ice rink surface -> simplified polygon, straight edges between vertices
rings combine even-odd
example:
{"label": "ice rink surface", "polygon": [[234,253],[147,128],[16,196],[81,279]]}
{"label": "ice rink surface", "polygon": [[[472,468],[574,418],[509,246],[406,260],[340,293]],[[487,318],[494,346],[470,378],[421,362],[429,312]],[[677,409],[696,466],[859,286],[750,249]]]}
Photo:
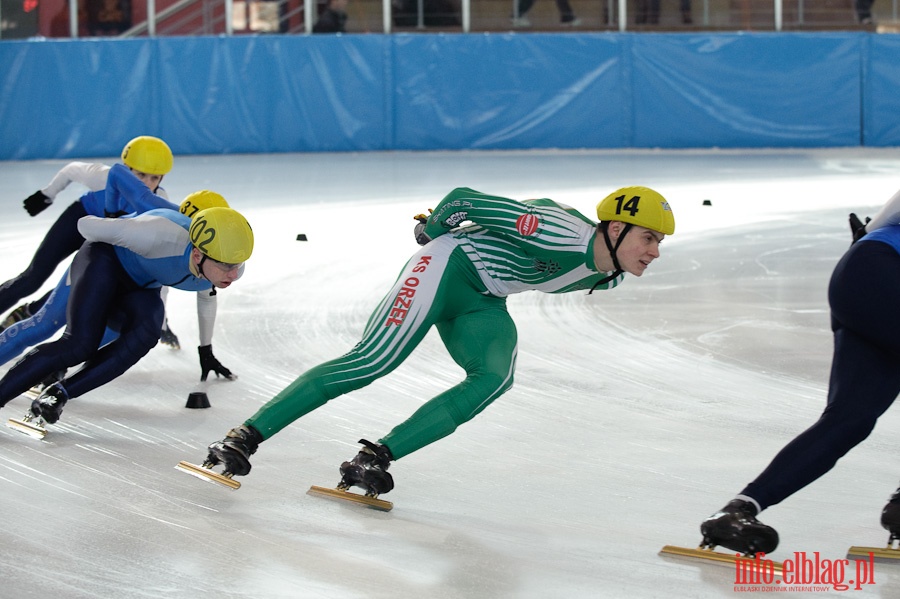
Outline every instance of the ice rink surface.
{"label": "ice rink surface", "polygon": [[[163,184],[175,202],[197,189],[216,189],[249,218],[258,242],[243,279],[220,294],[214,352],[240,379],[199,384],[195,298],[176,289],[169,294],[169,322],[183,344],[179,352],[159,345],[123,377],[68,404],[61,420],[41,442],[0,426],[1,597],[119,598],[562,598],[605,597],[716,598],[736,595],[734,568],[659,556],[662,545],[697,546],[700,522],[756,476],[783,445],[814,422],[823,408],[832,346],[825,290],[833,267],[850,242],[847,213],[870,215],[900,187],[900,151],[844,149],[797,151],[653,151],[312,154],[179,157]],[[370,313],[413,251],[412,216],[434,205],[456,185],[515,198],[551,197],[593,216],[596,202],[621,185],[653,186],[671,201],[678,227],[646,274],[608,292],[512,296],[508,305],[518,327],[520,353],[515,387],[455,434],[393,464],[393,512],[383,513],[306,495],[309,485],[335,485],[340,463],[356,454],[358,438],[377,439],[461,376],[433,332],[401,368],[367,388],[331,402],[262,444],[238,492],[201,481],[173,469],[178,460],[203,461],[206,446],[243,421],[303,371],[354,346]],[[886,413],[873,434],[824,477],[760,517],[780,532],[779,561],[800,552],[841,560],[850,545],[883,545],[888,534],[879,527],[879,511],[900,480],[900,409]],[[30,219],[20,201],[44,185],[65,161],[0,162],[0,245],[3,280],[23,269],[52,221],[83,191],[72,186],[47,211]],[[900,565],[876,564],[875,583],[842,593],[805,591],[815,596],[900,597]],[[211,409],[186,410],[188,392],[203,389],[209,394]],[[30,402],[19,397],[1,411],[4,419],[23,415]]]}

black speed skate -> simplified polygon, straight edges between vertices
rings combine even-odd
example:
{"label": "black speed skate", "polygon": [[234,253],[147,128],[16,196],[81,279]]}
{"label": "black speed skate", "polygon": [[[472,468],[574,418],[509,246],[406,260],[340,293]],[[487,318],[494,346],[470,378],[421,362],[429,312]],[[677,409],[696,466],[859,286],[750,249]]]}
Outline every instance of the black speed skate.
{"label": "black speed skate", "polygon": [[760,522],[756,518],[757,511],[754,505],[750,502],[738,499],[734,499],[719,511],[703,521],[700,528],[703,536],[702,548],[720,546],[752,556],[759,552],[769,554],[777,548],[779,540],[775,529]]}
{"label": "black speed skate", "polygon": [[248,458],[257,451],[258,446],[263,440],[262,435],[255,429],[247,425],[242,425],[229,431],[223,440],[212,443],[208,448],[209,454],[203,465],[204,468],[210,468],[221,463],[224,467],[222,475],[226,477],[237,476],[243,476],[249,473],[252,468]]}
{"label": "black speed skate", "polygon": [[900,489],[896,490],[883,509],[881,516],[881,525],[890,533],[887,545],[882,547],[862,546],[851,546],[848,551],[847,558],[851,560],[875,560],[895,563],[900,562]]}
{"label": "black speed skate", "polygon": [[29,309],[29,305],[27,303],[21,305],[12,311],[0,324],[0,332],[10,327],[16,323],[28,318],[32,316]]}
{"label": "black speed skate", "polygon": [[180,350],[180,345],[179,340],[169,327],[167,319],[161,328],[160,341],[163,344],[175,350]]}
{"label": "black speed skate", "polygon": [[387,472],[390,462],[393,458],[389,449],[383,445],[377,445],[362,438],[359,442],[364,446],[352,460],[343,462],[340,467],[342,478],[336,489],[346,490],[353,486],[363,488],[367,497],[376,497],[380,494],[389,492],[394,486],[392,475]]}
{"label": "black speed skate", "polygon": [[69,398],[67,393],[61,383],[55,382],[44,389],[39,397],[32,402],[31,407],[31,413],[36,417],[42,418],[44,422],[51,424],[58,422],[64,407]]}
{"label": "black speed skate", "polygon": [[888,544],[891,545],[900,540],[900,488],[891,497],[889,501],[883,509],[881,517],[881,525],[890,532]]}

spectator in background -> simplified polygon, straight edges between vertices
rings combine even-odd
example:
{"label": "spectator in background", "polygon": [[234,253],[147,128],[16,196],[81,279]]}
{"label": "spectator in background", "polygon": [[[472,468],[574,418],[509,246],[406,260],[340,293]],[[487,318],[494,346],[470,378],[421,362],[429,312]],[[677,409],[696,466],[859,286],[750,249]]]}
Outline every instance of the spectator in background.
{"label": "spectator in background", "polygon": [[320,15],[318,20],[313,27],[313,33],[346,33],[345,26],[348,16],[346,10],[350,0],[329,0],[325,9]]}
{"label": "spectator in background", "polygon": [[421,25],[427,27],[457,27],[461,25],[460,15],[461,9],[457,0],[423,0],[421,8],[421,24],[420,20],[420,8],[418,0],[392,0],[392,16],[394,24],[399,27],[417,27]]}
{"label": "spectator in background", "polygon": [[[569,0],[555,0],[560,13],[560,21],[562,25],[574,27],[581,25],[581,19],[575,16]],[[526,14],[533,6],[535,0],[518,0],[517,9],[517,14],[512,16],[512,25],[517,28],[526,27],[530,27],[531,23]]]}
{"label": "spectator in background", "polygon": [[[635,23],[655,25],[659,24],[660,6],[660,0],[637,0],[636,6]],[[693,24],[692,13],[691,0],[681,0],[679,1],[683,24]],[[870,0],[855,0],[858,1],[872,1]]]}
{"label": "spectator in background", "polygon": [[872,5],[874,4],[874,0],[855,0],[854,5],[858,18],[860,24],[865,25],[869,25],[873,23],[871,11]]}
{"label": "spectator in background", "polygon": [[87,17],[90,36],[116,36],[126,31],[132,27],[132,0],[87,0]]}

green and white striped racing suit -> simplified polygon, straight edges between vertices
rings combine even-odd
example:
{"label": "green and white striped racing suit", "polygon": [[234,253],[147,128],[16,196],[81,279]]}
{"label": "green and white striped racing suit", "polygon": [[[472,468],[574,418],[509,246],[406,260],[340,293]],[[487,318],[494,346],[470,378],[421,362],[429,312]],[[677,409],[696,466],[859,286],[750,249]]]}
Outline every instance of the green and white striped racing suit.
{"label": "green and white striped racing suit", "polygon": [[[267,403],[245,423],[255,428],[267,439],[297,419],[338,396],[363,387],[392,371],[408,357],[433,324],[454,361],[466,371],[464,381],[426,402],[413,415],[380,440],[397,460],[447,435],[472,418],[513,385],[518,333],[506,307],[506,295],[529,290],[557,293],[589,289],[611,273],[597,272],[593,259],[596,224],[573,209],[547,199],[520,202],[459,187],[448,194],[431,215],[424,231],[433,240],[419,250],[406,264],[396,282],[369,319],[361,341],[349,353],[310,369]],[[597,287],[606,290],[620,284],[623,274]]]}

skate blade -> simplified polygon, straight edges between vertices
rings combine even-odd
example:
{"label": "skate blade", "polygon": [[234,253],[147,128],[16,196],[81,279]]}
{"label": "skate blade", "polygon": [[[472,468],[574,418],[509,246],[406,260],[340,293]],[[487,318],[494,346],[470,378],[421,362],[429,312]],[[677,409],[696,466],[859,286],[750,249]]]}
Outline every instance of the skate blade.
{"label": "skate blade", "polygon": [[[709,561],[724,565],[734,565],[740,562],[747,562],[747,567],[752,567],[756,562],[753,558],[735,553],[731,554],[727,554],[700,547],[693,549],[667,545],[660,550],[660,555],[669,555]],[[783,573],[783,565],[779,562],[772,562],[771,572],[780,577]]]}
{"label": "skate blade", "polygon": [[206,468],[185,461],[181,461],[174,467],[177,469],[201,479],[221,485],[236,490],[240,488],[241,483],[223,475]]}
{"label": "skate blade", "polygon": [[339,489],[316,486],[311,486],[308,492],[310,495],[358,503],[377,510],[384,511],[390,511],[393,506],[392,502],[387,501]]}
{"label": "skate blade", "polygon": [[883,547],[875,547],[853,546],[848,550],[847,556],[847,560],[868,559],[871,553],[875,561],[892,563],[900,562],[900,549],[891,546]]}
{"label": "skate blade", "polygon": [[7,427],[30,436],[37,439],[42,439],[47,435],[47,430],[38,424],[33,424],[22,419],[15,419],[11,418],[6,423]]}

